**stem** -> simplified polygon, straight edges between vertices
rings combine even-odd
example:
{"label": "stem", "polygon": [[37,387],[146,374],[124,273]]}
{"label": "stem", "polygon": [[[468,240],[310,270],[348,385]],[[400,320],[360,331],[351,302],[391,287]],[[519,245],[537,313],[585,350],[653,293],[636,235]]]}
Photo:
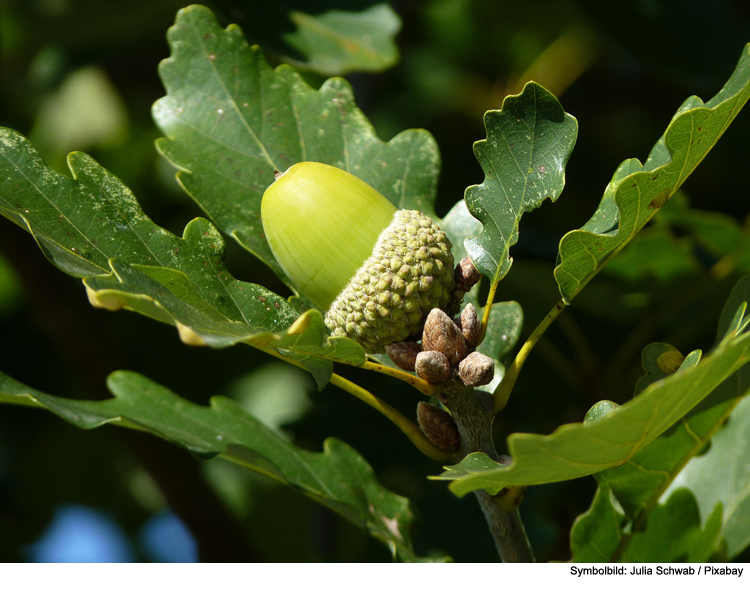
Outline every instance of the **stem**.
{"label": "stem", "polygon": [[559,315],[568,305],[562,300],[556,304],[556,305],[540,323],[524,344],[512,363],[508,368],[501,382],[494,393],[493,414],[500,412],[506,405],[521,369],[525,361],[534,347],[546,330]]}
{"label": "stem", "polygon": [[496,497],[490,495],[481,489],[475,493],[492,533],[499,555],[504,563],[532,563],[536,561],[517,508],[511,511],[507,511],[501,508],[496,501]]}
{"label": "stem", "polygon": [[[447,383],[441,395],[441,400],[451,412],[460,437],[460,453],[464,455],[475,452],[483,452],[497,461],[497,454],[492,436],[492,425],[494,417],[491,397],[487,394],[466,386],[455,379]],[[534,556],[519,515],[517,507],[521,500],[524,487],[511,487],[494,496],[480,490],[475,493],[485,516],[500,556],[503,562],[535,562]]]}
{"label": "stem", "polygon": [[356,366],[362,368],[385,374],[405,382],[411,385],[427,396],[431,397],[437,395],[439,388],[422,379],[417,376],[404,371],[381,364],[365,360],[364,364]]}
{"label": "stem", "polygon": [[423,454],[437,461],[442,462],[454,461],[456,457],[442,450],[429,441],[416,424],[408,419],[398,411],[363,388],[336,374],[332,374],[331,383],[353,395],[380,412],[395,424]]}
{"label": "stem", "polygon": [[486,333],[492,306],[494,299],[495,294],[498,288],[499,282],[493,282],[490,286],[482,318],[481,325],[481,332],[479,341],[480,343],[484,340]]}

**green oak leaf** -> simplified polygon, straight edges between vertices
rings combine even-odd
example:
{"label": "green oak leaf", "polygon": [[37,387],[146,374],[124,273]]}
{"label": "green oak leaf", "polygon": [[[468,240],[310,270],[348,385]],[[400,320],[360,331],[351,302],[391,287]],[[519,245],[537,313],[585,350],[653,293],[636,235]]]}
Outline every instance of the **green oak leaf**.
{"label": "green oak leaf", "polygon": [[312,70],[324,75],[339,75],[354,71],[378,72],[392,67],[398,60],[398,51],[394,38],[401,26],[400,19],[388,4],[377,4],[359,12],[336,10],[332,10],[316,15],[294,10],[289,13],[289,17],[297,27],[296,31],[283,35],[283,39],[292,47],[307,57],[307,61],[286,59],[298,67]]}
{"label": "green oak leaf", "polygon": [[[695,457],[703,451],[716,432],[740,405],[745,405],[747,398],[743,399],[750,388],[750,367],[745,366],[722,383],[707,397],[663,434],[637,453],[621,466],[598,473],[596,477],[600,490],[611,491],[617,501],[618,506],[631,522],[645,523],[659,500],[666,498],[671,490],[681,486],[690,488],[698,500],[705,527],[709,514],[713,515],[715,506],[708,507],[704,504],[698,487],[689,486],[683,479],[683,468],[701,460]],[[736,312],[745,310],[745,302],[750,299],[750,276],[738,282],[727,301],[719,323],[715,347],[719,347],[727,337],[732,338],[743,325],[743,321]],[[737,480],[730,474],[706,474],[705,486],[722,490],[726,487],[716,487],[718,482],[732,483]],[[597,522],[591,522],[587,527],[592,530],[600,526]],[[659,350],[650,344],[644,352],[644,360],[649,349]],[[626,542],[630,542],[630,535],[623,532]],[[742,439],[738,434],[735,444]],[[731,524],[726,514],[725,523]],[[601,528],[606,529],[605,523],[601,522]],[[683,364],[688,363],[689,355]]]}
{"label": "green oak leaf", "polygon": [[475,143],[474,152],[485,174],[484,183],[466,188],[465,201],[469,212],[483,224],[481,234],[465,239],[465,247],[477,269],[495,284],[506,275],[512,263],[509,253],[510,247],[517,242],[519,222],[523,214],[540,206],[544,199],[557,200],[565,184],[564,170],[577,138],[577,123],[574,117],[566,113],[555,97],[540,85],[530,81],[521,94],[506,97],[500,111],[487,111],[484,120],[488,138]]}
{"label": "green oak leaf", "polygon": [[705,104],[697,96],[690,97],[681,106],[643,165],[636,159],[627,160],[620,165],[606,189],[598,210],[581,229],[570,232],[561,238],[558,265],[554,272],[563,298],[568,303],[608,261],[625,246],[666,203],[703,159],[731,123],[750,96],[750,43],[744,49],[735,71],[720,92]]}
{"label": "green oak leaf", "polygon": [[222,29],[209,9],[195,5],[180,11],[167,36],[173,53],[158,69],[168,94],[154,105],[153,117],[166,136],[156,144],[163,155],[180,170],[176,177],[188,193],[217,225],[284,278],[264,236],[259,210],[263,192],[274,180],[273,170],[283,170],[300,161],[316,161],[340,167],[370,184],[399,208],[416,209],[434,217],[434,203],[440,159],[435,139],[425,130],[407,130],[386,143],[377,138],[372,126],[354,102],[351,87],[342,79],[330,79],[315,91],[288,65],[272,70],[257,47],[249,47],[237,25]]}
{"label": "green oak leaf", "polygon": [[675,562],[702,563],[709,561],[720,539],[722,515],[721,506],[717,504],[717,509],[702,527],[696,499],[692,492],[686,489],[680,489],[663,503],[656,506],[649,517],[645,530],[636,532],[624,552],[623,559],[627,562],[658,562],[662,563]]}
{"label": "green oak leaf", "polygon": [[655,507],[646,525],[633,534],[624,533],[630,522],[607,485],[597,489],[590,509],[577,518],[571,530],[571,550],[573,562],[656,562],[660,563],[681,562],[707,562],[713,554],[719,538],[721,519],[720,505],[702,527],[695,498],[690,491],[683,489],[665,502]]}
{"label": "green oak leaf", "polygon": [[195,404],[178,396],[166,388],[134,372],[119,371],[110,375],[107,384],[115,398],[101,401],[71,400],[42,393],[20,383],[0,372],[0,402],[45,408],[79,428],[90,429],[109,424],[150,432],[206,458],[218,455],[288,486],[335,511],[390,547],[394,555],[405,561],[421,561],[412,548],[410,529],[414,516],[408,500],[389,491],[379,484],[371,467],[357,452],[342,441],[332,438],[325,440],[322,452],[310,452],[294,446],[252,416],[238,402],[219,396],[211,397],[210,406]]}
{"label": "green oak leaf", "polygon": [[726,542],[728,558],[732,559],[750,545],[750,453],[750,397],[746,397],[736,405],[726,424],[712,436],[710,449],[703,455],[692,458],[685,468],[673,481],[665,496],[675,495],[683,486],[689,488],[697,498],[703,522],[709,521],[714,512],[723,506],[723,514],[720,523],[721,534]]}
{"label": "green oak leaf", "polygon": [[609,489],[605,486],[600,486],[596,491],[590,508],[576,519],[571,530],[571,549],[573,562],[588,563],[609,562],[617,550],[624,536],[623,529],[628,522],[627,518],[623,513]]}
{"label": "green oak leaf", "polygon": [[360,345],[346,339],[328,338],[319,312],[311,312],[298,319],[299,314],[285,299],[260,286],[236,280],[225,267],[225,243],[219,232],[208,221],[199,218],[187,224],[182,239],[156,225],[143,211],[130,191],[114,176],[85,154],[72,152],[68,160],[73,179],[51,170],[25,138],[12,130],[0,128],[0,212],[31,233],[48,259],[67,274],[83,278],[92,305],[112,310],[127,308],[176,326],[185,343],[223,347],[243,342],[257,346],[286,349],[314,375],[320,389],[329,381],[332,370],[330,358],[360,365],[366,359]]}
{"label": "green oak leaf", "polygon": [[[650,386],[634,399],[598,420],[585,423],[562,425],[550,436],[516,433],[508,437],[508,448],[514,462],[507,467],[496,463],[492,468],[460,465],[434,479],[451,480],[450,489],[460,497],[474,490],[484,489],[492,493],[510,485],[530,485],[571,479],[599,472],[625,464],[676,423],[728,378],[734,374],[750,360],[750,334],[746,333],[729,337],[699,364],[674,374]],[[457,477],[455,470],[463,469],[463,474]]]}

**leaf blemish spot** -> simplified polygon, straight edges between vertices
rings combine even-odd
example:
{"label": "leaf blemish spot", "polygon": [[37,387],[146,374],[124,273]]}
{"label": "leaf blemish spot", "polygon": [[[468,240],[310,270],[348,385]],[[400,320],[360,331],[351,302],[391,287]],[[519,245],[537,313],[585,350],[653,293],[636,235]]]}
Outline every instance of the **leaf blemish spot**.
{"label": "leaf blemish spot", "polygon": [[208,59],[212,61],[215,61],[217,56],[213,53],[212,53],[208,55]]}
{"label": "leaf blemish spot", "polygon": [[540,174],[544,174],[546,170],[545,166],[540,166],[538,170],[538,171]]}

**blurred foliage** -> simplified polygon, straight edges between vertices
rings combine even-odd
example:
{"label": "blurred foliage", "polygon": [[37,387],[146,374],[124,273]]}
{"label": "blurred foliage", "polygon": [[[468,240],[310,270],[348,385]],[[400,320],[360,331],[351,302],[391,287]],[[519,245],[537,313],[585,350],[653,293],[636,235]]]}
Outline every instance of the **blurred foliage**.
{"label": "blurred foliage", "polygon": [[[425,127],[436,136],[444,160],[436,209],[442,217],[482,175],[471,145],[485,136],[482,115],[532,78],[553,92],[580,123],[578,142],[569,163],[564,197],[523,217],[512,270],[500,285],[498,298],[522,303],[526,335],[560,298],[552,272],[560,236],[588,220],[618,164],[627,157],[644,158],[686,95],[712,96],[734,68],[739,51],[750,38],[750,7],[740,1],[656,0],[602,3],[585,0],[435,0],[392,3],[403,24],[396,40],[402,60],[382,74],[349,74],[357,101],[384,141],[406,128]],[[684,352],[710,347],[723,303],[740,274],[747,272],[749,187],[746,173],[750,117],[743,112],[684,187],[681,199],[669,203],[642,236],[585,289],[539,344],[522,373],[507,409],[495,420],[498,443],[511,432],[549,433],[562,422],[581,421],[592,404],[603,398],[624,404],[642,373],[641,352],[649,342],[665,342]],[[39,539],[62,504],[87,505],[111,514],[137,548],[142,525],[169,505],[192,530],[202,559],[355,561],[388,560],[388,551],[340,518],[300,496],[231,466],[196,460],[148,435],[127,437],[113,429],[82,432],[34,409],[6,408],[0,416],[0,559],[26,560],[21,549]],[[156,67],[169,53],[164,34],[183,4],[172,0],[1,0],[0,5],[0,123],[33,138],[52,166],[63,173],[66,151],[85,150],[132,188],[149,216],[177,234],[199,211],[174,181],[172,168],[153,149],[159,134],[151,119],[150,105],[165,94]],[[22,230],[6,222],[0,235],[0,353],[3,369],[36,388],[72,398],[104,398],[104,377],[115,369],[133,369],[202,404],[213,394],[229,395],[258,409],[270,401],[244,399],[244,380],[268,380],[270,358],[246,347],[223,350],[184,347],[171,328],[132,314],[111,314],[89,307],[80,283],[52,268]],[[313,402],[294,417],[269,405],[266,417],[303,448],[318,451],[325,437],[340,437],[368,459],[385,487],[413,499],[423,516],[413,540],[418,554],[447,551],[458,561],[497,560],[489,533],[474,500],[456,501],[443,484],[425,479],[439,467],[416,451],[392,425],[358,401],[331,386],[318,394],[309,376],[301,374],[284,395]],[[570,525],[589,505],[597,484],[591,478],[530,488],[520,511],[539,560],[568,560]],[[284,40],[295,24],[276,15],[281,3],[222,0],[209,4],[225,26],[236,21],[276,65],[284,59],[307,60]],[[229,240],[227,265],[235,276],[286,294],[281,282]],[[372,376],[371,390],[411,417],[416,410],[413,392],[382,376]],[[330,10],[368,10],[377,2],[290,2],[282,6],[314,16]],[[654,247],[670,254],[666,260],[649,262]],[[342,375],[360,379],[363,372],[345,367]],[[324,78],[308,71],[307,82],[317,86]],[[276,27],[253,27],[271,21]]]}

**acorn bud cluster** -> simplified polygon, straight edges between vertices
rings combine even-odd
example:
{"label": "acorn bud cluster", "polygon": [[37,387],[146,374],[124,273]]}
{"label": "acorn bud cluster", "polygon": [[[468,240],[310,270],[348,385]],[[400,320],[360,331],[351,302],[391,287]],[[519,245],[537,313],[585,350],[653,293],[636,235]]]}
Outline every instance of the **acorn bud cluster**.
{"label": "acorn bud cluster", "polygon": [[[402,369],[416,372],[419,377],[432,384],[439,384],[449,381],[455,372],[458,378],[465,385],[475,387],[490,383],[494,375],[494,363],[492,359],[474,350],[481,340],[481,325],[476,310],[472,304],[468,304],[463,310],[457,322],[441,309],[433,308],[428,314],[422,334],[421,344],[409,341],[391,343],[384,348],[395,364]],[[456,284],[460,284],[460,275],[472,275],[468,270],[471,263],[467,256],[456,269]],[[470,288],[469,279],[461,287]],[[478,281],[478,276],[472,280]]]}
{"label": "acorn bud cluster", "polygon": [[331,305],[325,316],[325,322],[334,336],[344,336],[356,340],[370,353],[382,353],[386,345],[402,341],[419,332],[426,314],[433,309],[446,308],[451,299],[455,284],[450,241],[431,219],[420,212],[412,210],[400,210],[395,213],[391,224],[381,233],[370,256]]}

